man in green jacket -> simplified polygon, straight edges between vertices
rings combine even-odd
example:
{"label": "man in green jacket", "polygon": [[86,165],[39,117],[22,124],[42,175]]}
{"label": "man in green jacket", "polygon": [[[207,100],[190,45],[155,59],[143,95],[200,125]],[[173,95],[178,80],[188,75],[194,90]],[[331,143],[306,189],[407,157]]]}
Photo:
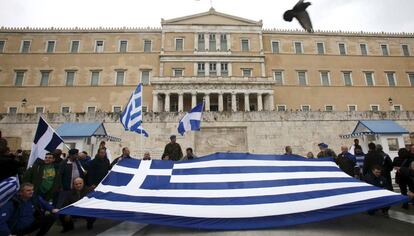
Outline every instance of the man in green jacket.
{"label": "man in green jacket", "polygon": [[182,159],[183,155],[181,147],[177,142],[176,144],[176,135],[171,135],[170,138],[170,143],[168,143],[165,147],[162,157],[163,160],[169,160],[178,161]]}

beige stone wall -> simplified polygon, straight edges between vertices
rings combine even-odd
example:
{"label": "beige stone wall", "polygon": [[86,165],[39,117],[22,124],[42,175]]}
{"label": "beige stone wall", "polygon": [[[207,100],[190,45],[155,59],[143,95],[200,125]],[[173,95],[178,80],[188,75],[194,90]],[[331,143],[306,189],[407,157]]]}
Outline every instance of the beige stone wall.
{"label": "beige stone wall", "polygon": [[[191,132],[182,137],[178,136],[178,141],[184,150],[187,147],[194,147],[196,155],[203,155],[220,151],[247,151],[253,153],[283,153],[284,146],[291,145],[295,153],[304,155],[309,151],[316,153],[318,149],[316,145],[321,142],[327,142],[337,153],[341,145],[352,145],[352,139],[341,139],[338,135],[351,133],[359,120],[382,119],[389,119],[394,120],[410,132],[414,132],[414,112],[355,112],[351,113],[345,112],[248,112],[226,113],[204,112],[203,117],[202,130],[198,132]],[[103,121],[107,131],[110,135],[122,138],[122,143],[109,142],[109,146],[115,156],[120,153],[121,147],[126,146],[130,147],[132,154],[138,156],[142,154],[141,145],[144,151],[150,151],[154,158],[160,158],[164,145],[168,142],[170,134],[177,134],[177,124],[183,114],[171,113],[145,113],[144,118],[144,127],[149,134],[149,138],[142,138],[138,134],[125,131],[119,122],[117,114],[96,113],[98,114],[45,114],[44,118],[55,128],[64,122],[70,121],[72,122]],[[39,116],[26,114],[9,115],[1,114],[0,119],[0,129],[5,137],[22,137],[22,149],[30,149]]]}

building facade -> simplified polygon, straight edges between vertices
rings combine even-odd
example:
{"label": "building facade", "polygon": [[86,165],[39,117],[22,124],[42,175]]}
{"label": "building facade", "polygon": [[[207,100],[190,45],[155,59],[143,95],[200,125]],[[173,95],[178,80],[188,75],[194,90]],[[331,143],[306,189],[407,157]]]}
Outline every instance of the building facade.
{"label": "building facade", "polygon": [[206,111],[228,112],[243,111],[383,111],[414,111],[414,33],[317,32],[309,34],[302,31],[264,30],[261,21],[254,21],[221,13],[211,8],[208,12],[174,19],[161,21],[161,28],[132,29],[128,28],[73,28],[69,29],[51,28],[0,28],[0,113],[20,113],[121,112],[135,86],[141,81],[144,85],[144,109],[149,112],[173,112],[186,111],[204,99]]}

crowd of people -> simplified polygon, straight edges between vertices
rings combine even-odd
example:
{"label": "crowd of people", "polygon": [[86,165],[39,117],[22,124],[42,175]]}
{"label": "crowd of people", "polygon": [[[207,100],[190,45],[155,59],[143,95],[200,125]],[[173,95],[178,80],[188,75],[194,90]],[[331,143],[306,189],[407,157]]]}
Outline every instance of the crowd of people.
{"label": "crowd of people", "polygon": [[[67,155],[57,148],[53,153],[47,153],[43,159],[38,158],[31,167],[26,170],[27,162],[24,161],[23,152],[19,150],[15,153],[10,153],[6,140],[0,134],[0,181],[12,176],[18,176],[21,184],[18,193],[6,202],[0,204],[0,235],[24,235],[37,231],[37,235],[45,235],[56,220],[59,220],[62,227],[62,233],[74,230],[74,220],[86,220],[86,229],[92,229],[96,219],[89,217],[80,217],[57,214],[60,209],[78,201],[94,189],[103,179],[114,165],[124,159],[131,159],[130,150],[126,147],[122,148],[122,154],[111,162],[109,157],[111,153],[103,140],[95,156],[91,158],[87,152],[76,149],[69,149]],[[342,146],[338,155],[324,143],[318,144],[320,151],[316,156],[311,152],[307,153],[306,158],[322,158],[333,157],[337,165],[346,173],[351,176],[365,181],[373,185],[393,191],[393,186],[391,180],[391,171],[396,170],[395,179],[403,195],[414,197],[414,144],[408,149],[403,148],[399,150],[398,155],[393,161],[383,150],[381,145],[370,143],[365,154],[357,139],[352,146],[353,153],[350,152],[347,146]],[[180,146],[176,141],[176,136],[171,134],[169,143],[165,146],[161,159],[176,161],[197,159],[191,147],[187,148],[184,155]],[[285,146],[285,155],[295,155],[291,147]],[[151,160],[150,152],[145,152],[141,160]],[[388,214],[388,208],[381,209],[384,214]],[[402,207],[407,210],[410,206],[406,203]],[[374,214],[375,210],[368,213]]]}

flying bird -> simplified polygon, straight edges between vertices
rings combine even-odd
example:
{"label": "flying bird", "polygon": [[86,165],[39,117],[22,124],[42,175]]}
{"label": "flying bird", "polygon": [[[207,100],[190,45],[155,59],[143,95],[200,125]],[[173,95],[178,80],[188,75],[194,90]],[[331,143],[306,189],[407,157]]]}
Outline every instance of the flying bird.
{"label": "flying bird", "polygon": [[312,33],[313,29],[311,21],[308,13],[305,9],[311,5],[311,3],[309,2],[304,2],[304,0],[299,0],[297,4],[292,8],[294,9],[289,10],[284,13],[283,17],[285,21],[291,22],[293,18],[296,18],[299,22],[300,24],[307,32]]}

